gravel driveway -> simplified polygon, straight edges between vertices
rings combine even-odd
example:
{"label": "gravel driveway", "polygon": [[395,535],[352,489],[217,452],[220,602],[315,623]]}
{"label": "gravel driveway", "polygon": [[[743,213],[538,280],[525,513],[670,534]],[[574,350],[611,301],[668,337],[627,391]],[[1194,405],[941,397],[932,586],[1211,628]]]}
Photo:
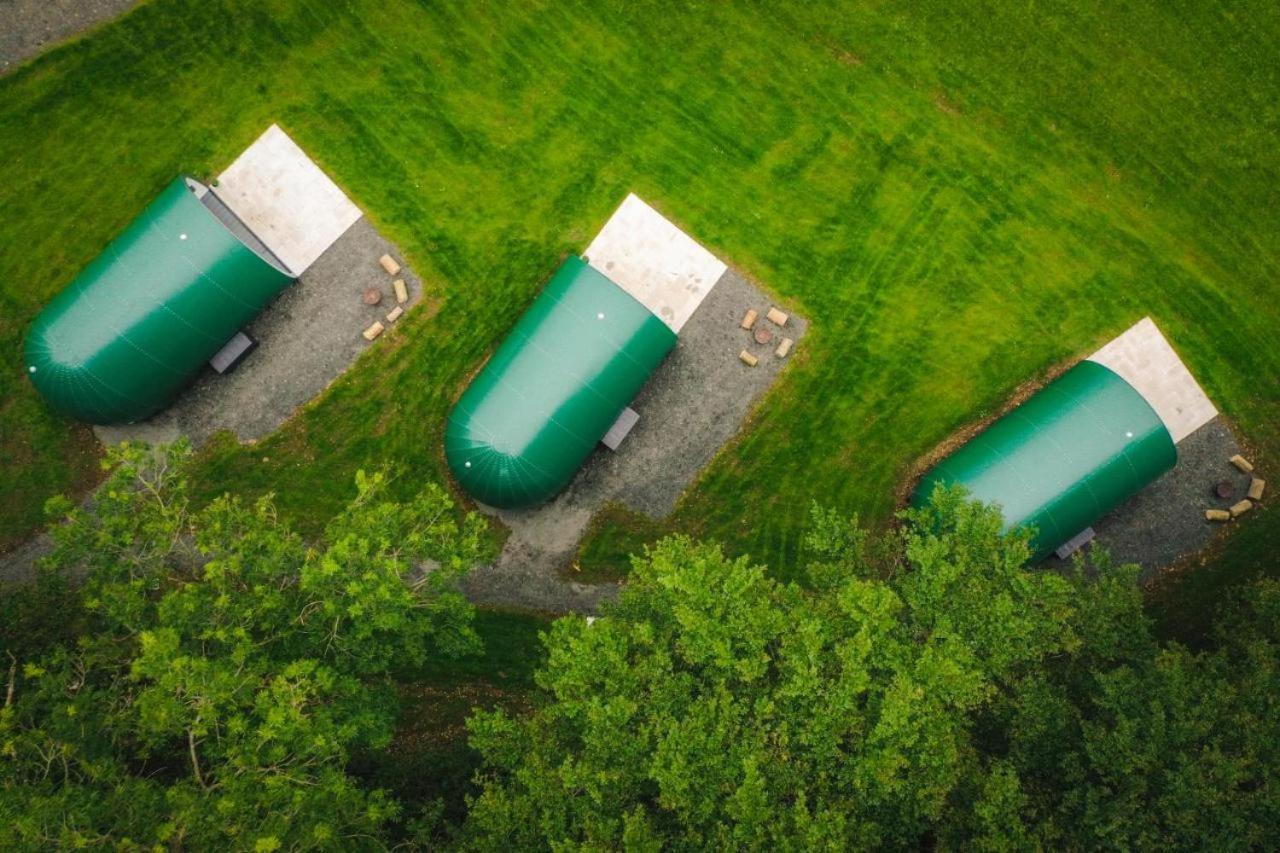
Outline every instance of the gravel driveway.
{"label": "gravel driveway", "polygon": [[[360,332],[376,320],[388,324],[384,316],[396,305],[391,279],[377,263],[385,252],[403,261],[403,256],[362,217],[245,329],[260,345],[230,374],[218,375],[208,367],[170,406],[147,421],[128,425],[93,428],[104,445],[127,440],[166,443],[185,435],[198,447],[216,431],[228,429],[243,441],[256,440],[272,432],[346,370],[364,349],[382,342],[366,343]],[[405,280],[409,295],[406,310],[418,300],[421,290],[418,278],[406,267],[396,277]],[[361,295],[366,288],[378,289],[384,297],[376,308],[362,304]]]}
{"label": "gravel driveway", "polygon": [[137,4],[140,0],[0,0],[0,75],[7,73],[23,62],[66,39],[118,16]]}
{"label": "gravel driveway", "polygon": [[[1251,478],[1233,467],[1228,460],[1234,455],[1243,452],[1226,419],[1219,415],[1177,444],[1178,460],[1176,466],[1095,524],[1096,543],[1107,548],[1115,563],[1137,563],[1143,568],[1140,577],[1143,583],[1151,579],[1163,568],[1204,549],[1218,536],[1224,535],[1237,524],[1251,522],[1250,516],[1228,524],[1205,521],[1204,509],[1224,509],[1244,497]],[[1212,493],[1215,485],[1223,481],[1231,483],[1237,492],[1232,499],[1222,500]],[[1067,563],[1051,556],[1044,565],[1062,570]]]}
{"label": "gravel driveway", "polygon": [[[617,592],[614,584],[582,584],[565,579],[561,570],[570,562],[594,513],[615,501],[657,519],[670,514],[681,495],[724,444],[740,431],[752,408],[791,360],[773,355],[780,337],[791,337],[799,348],[808,322],[792,314],[785,328],[774,327],[763,317],[773,302],[747,279],[730,269],[722,276],[680,332],[679,343],[631,404],[641,419],[616,453],[598,446],[568,488],[548,504],[528,510],[486,510],[512,531],[496,563],[473,571],[466,588],[476,602],[556,612],[589,612]],[[776,336],[768,344],[758,344],[738,324],[749,307],[759,311],[758,327],[768,327]],[[756,367],[747,367],[737,357],[744,348],[759,359]]]}

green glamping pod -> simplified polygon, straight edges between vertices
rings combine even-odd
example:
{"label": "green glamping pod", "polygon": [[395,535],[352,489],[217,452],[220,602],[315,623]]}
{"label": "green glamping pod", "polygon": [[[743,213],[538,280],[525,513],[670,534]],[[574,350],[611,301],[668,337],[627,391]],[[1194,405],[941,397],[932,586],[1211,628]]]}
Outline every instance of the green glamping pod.
{"label": "green glamping pod", "polygon": [[294,279],[275,259],[255,251],[233,233],[200,198],[209,190],[194,180],[179,177],[40,313],[26,338],[25,361],[30,380],[54,408],[74,418],[96,424],[128,423],[145,419],[167,406],[219,349]]}
{"label": "green glamping pod", "polygon": [[1141,394],[1113,371],[1090,360],[1078,364],[978,435],[926,474],[915,491],[912,503],[918,507],[929,500],[937,483],[961,483],[974,498],[1001,506],[1007,530],[1027,525],[1035,529],[1033,561],[1039,561],[1173,467],[1176,461],[1176,447],[1163,422]]}
{"label": "green glamping pod", "polygon": [[528,507],[546,501],[563,489],[623,410],[677,342],[676,334],[653,313],[580,258],[571,257],[563,264],[459,400],[449,417],[445,434],[445,452],[450,469],[461,485],[479,501],[500,508]]}

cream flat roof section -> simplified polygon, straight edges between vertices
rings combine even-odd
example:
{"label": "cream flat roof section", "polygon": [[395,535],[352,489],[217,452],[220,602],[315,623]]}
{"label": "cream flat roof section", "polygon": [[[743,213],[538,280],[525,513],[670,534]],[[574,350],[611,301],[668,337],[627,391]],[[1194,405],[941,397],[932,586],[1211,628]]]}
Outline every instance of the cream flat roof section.
{"label": "cream flat roof section", "polygon": [[1162,420],[1176,444],[1215,417],[1219,413],[1179,357],[1151,319],[1146,317],[1088,358],[1109,368],[1123,378],[1143,396]]}
{"label": "cream flat roof section", "polygon": [[220,175],[214,192],[295,275],[303,272],[363,214],[347,197],[279,126],[273,124]]}
{"label": "cream flat roof section", "polygon": [[583,255],[590,265],[601,272],[644,305],[677,333],[727,269],[726,265],[634,194],[629,194],[588,247]]}

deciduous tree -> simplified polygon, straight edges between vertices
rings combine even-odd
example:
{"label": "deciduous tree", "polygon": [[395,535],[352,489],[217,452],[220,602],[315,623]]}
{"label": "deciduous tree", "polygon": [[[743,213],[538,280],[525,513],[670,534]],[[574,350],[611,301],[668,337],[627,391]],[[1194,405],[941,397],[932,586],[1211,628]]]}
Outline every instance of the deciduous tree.
{"label": "deciduous tree", "polygon": [[157,451],[128,445],[110,454],[111,475],[88,507],[53,506],[66,520],[54,529],[55,549],[43,568],[43,583],[60,590],[67,575],[83,576],[84,629],[75,641],[11,647],[15,667],[0,723],[0,847],[11,848],[106,844],[273,849],[377,847],[379,835],[399,807],[381,792],[364,789],[344,771],[351,749],[386,747],[394,719],[394,695],[385,677],[390,665],[431,654],[460,655],[476,647],[471,608],[455,588],[459,577],[486,552],[483,524],[473,515],[460,522],[445,492],[430,486],[406,504],[386,501],[383,475],[357,476],[357,496],[314,545],[305,542],[278,518],[269,496],[249,505],[227,496],[196,513],[187,499],[184,471],[189,450],[181,445]]}
{"label": "deciduous tree", "polygon": [[807,585],[780,583],[745,558],[730,559],[716,546],[678,537],[665,540],[636,560],[629,584],[602,619],[563,618],[548,635],[549,661],[537,678],[544,702],[526,719],[479,712],[471,720],[472,741],[487,761],[464,838],[474,848],[782,849],[920,847],[1003,850],[1042,847],[1268,848],[1276,845],[1280,669],[1275,630],[1255,627],[1280,614],[1280,586],[1261,587],[1217,651],[1197,654],[1155,642],[1144,614],[1134,566],[1112,566],[1103,553],[1063,574],[1026,567],[1029,531],[1002,532],[999,513],[943,489],[928,509],[908,512],[885,550],[892,572],[867,563],[868,537],[820,508],[804,544],[813,561]]}

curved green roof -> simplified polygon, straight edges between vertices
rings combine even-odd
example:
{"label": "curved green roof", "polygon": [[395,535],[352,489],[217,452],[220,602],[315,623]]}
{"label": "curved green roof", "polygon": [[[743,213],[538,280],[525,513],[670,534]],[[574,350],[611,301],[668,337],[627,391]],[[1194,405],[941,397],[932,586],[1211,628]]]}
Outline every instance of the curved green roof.
{"label": "curved green roof", "polygon": [[565,487],[602,437],[676,343],[676,336],[667,325],[605,276],[573,256],[564,263],[461,397],[448,419],[445,436],[445,454],[453,475],[470,494],[488,505],[505,508],[531,506],[549,499]]}
{"label": "curved green roof", "polygon": [[31,381],[55,409],[80,420],[100,424],[140,421],[165,407],[221,347],[293,279],[253,251],[230,232],[179,177],[38,315],[26,339],[25,361]]}
{"label": "curved green roof", "polygon": [[976,499],[1001,505],[1007,530],[1026,525],[1036,528],[1034,560],[1040,560],[1174,466],[1177,457],[1174,443],[1158,415],[1136,390],[1111,370],[1090,360],[1079,363],[940,463],[920,481],[912,502],[918,506],[929,500],[937,483],[960,483]]}

